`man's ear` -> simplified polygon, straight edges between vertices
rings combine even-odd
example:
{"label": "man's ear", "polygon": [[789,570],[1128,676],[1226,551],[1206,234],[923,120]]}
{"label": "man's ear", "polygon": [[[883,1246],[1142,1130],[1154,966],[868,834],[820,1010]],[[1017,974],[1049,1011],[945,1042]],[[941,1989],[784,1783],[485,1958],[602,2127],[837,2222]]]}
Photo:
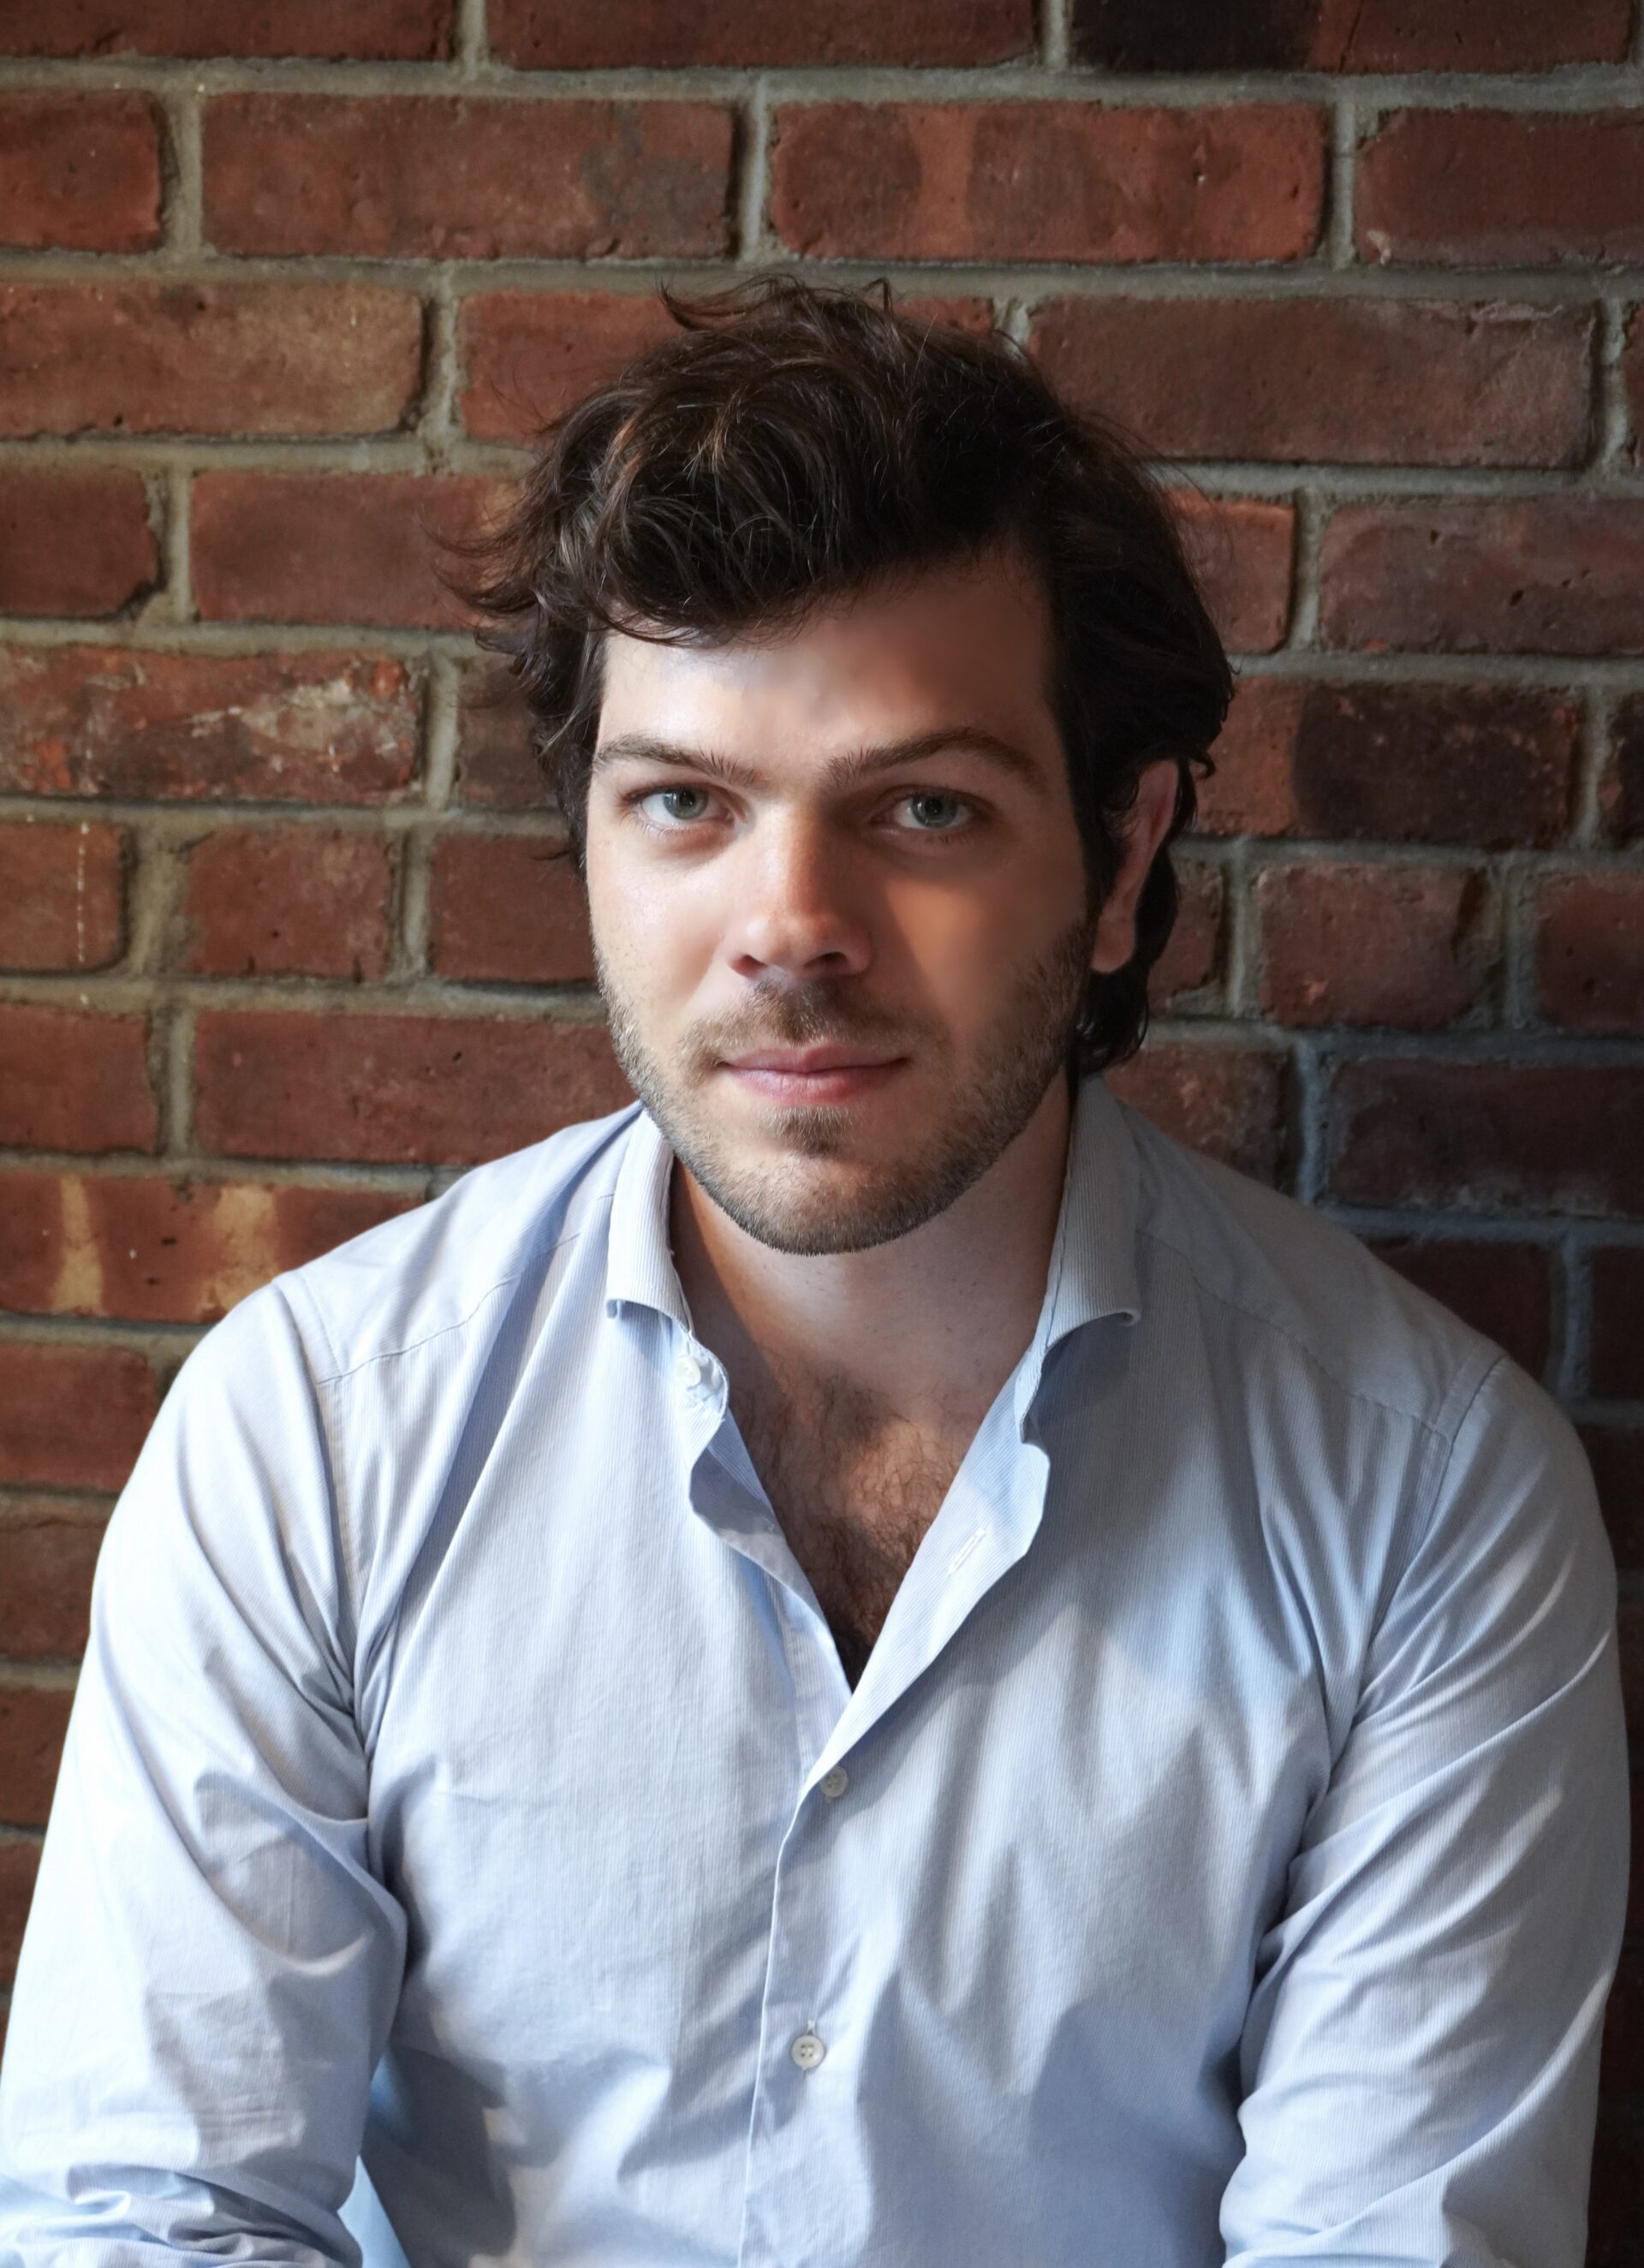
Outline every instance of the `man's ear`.
{"label": "man's ear", "polygon": [[1136,949],[1136,909],[1144,885],[1168,834],[1175,814],[1180,771],[1175,760],[1161,760],[1146,765],[1139,777],[1134,805],[1124,823],[1123,856],[1116,878],[1098,915],[1090,966],[1098,974],[1111,974],[1126,966]]}

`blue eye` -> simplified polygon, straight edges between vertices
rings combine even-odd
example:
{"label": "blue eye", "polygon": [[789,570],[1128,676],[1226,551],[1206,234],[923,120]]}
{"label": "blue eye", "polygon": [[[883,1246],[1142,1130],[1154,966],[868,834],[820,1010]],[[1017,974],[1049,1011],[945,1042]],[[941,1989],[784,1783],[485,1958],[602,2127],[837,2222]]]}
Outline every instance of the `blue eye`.
{"label": "blue eye", "polygon": [[969,807],[958,796],[944,792],[921,791],[902,799],[902,807],[910,814],[915,830],[933,833],[951,831],[969,816]]}
{"label": "blue eye", "polygon": [[677,823],[687,824],[706,816],[710,799],[706,792],[697,786],[676,786],[649,792],[643,799],[647,803],[660,806],[667,818]]}

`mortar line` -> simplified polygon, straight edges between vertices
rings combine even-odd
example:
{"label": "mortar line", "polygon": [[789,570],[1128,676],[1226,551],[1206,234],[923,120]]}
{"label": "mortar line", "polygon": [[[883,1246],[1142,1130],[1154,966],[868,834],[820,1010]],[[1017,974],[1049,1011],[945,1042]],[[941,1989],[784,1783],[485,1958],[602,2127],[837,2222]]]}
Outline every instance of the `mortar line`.
{"label": "mortar line", "polygon": [[741,263],[755,263],[773,256],[781,249],[768,242],[766,218],[769,194],[769,177],[773,121],[766,77],[762,74],[753,81],[739,114],[741,122],[737,158],[741,175],[733,181],[733,257]]}

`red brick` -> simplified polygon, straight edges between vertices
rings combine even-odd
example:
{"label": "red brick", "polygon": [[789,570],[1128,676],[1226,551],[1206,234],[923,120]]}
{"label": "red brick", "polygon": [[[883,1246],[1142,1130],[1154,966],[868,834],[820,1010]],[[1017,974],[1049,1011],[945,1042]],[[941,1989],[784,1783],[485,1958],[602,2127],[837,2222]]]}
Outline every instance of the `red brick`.
{"label": "red brick", "polygon": [[0,1145],[92,1153],[123,1149],[152,1151],[157,1137],[157,1116],[146,1070],[146,1020],[139,1015],[103,1015],[51,1006],[16,1005],[0,1007],[0,1056],[7,1072],[0,1085]]}
{"label": "red brick", "polygon": [[1164,457],[1458,465],[1569,465],[1582,460],[1588,443],[1594,318],[1590,309],[1354,298],[1117,299],[1109,298],[1055,300],[1037,314],[1033,350],[1052,382],[1081,405],[1110,416]]}
{"label": "red brick", "polygon": [[1266,1182],[1278,1182],[1284,1168],[1286,1148],[1286,1060],[1266,1052],[1169,1043],[1154,1039],[1139,1056],[1109,1076],[1115,1093],[1175,1138]]}
{"label": "red brick", "polygon": [[1327,644],[1360,649],[1590,654],[1644,652],[1644,500],[1546,497],[1519,501],[1455,501],[1348,505],[1335,512],[1325,533],[1321,563],[1323,635]]}
{"label": "red brick", "polygon": [[[1625,1572],[1644,1568],[1644,1429],[1620,1425],[1585,1423],[1580,1428],[1582,1443],[1590,1463],[1611,1545],[1618,1567]],[[1640,1810],[1640,1823],[1644,1823],[1644,1808]],[[1643,1876],[1638,1887],[1644,1891]]]}
{"label": "red brick", "polygon": [[623,295],[508,291],[467,298],[458,314],[460,349],[468,379],[459,401],[463,424],[476,438],[526,442],[618,371],[632,357],[675,333],[673,321],[655,293]]}
{"label": "red brick", "polygon": [[18,1171],[0,1174],[0,1305],[24,1313],[108,1317],[135,1322],[204,1323],[215,1322],[241,1298],[272,1278],[411,1207],[412,1197],[366,1190]]}
{"label": "red brick", "polygon": [[517,101],[382,96],[368,99],[259,93],[221,96],[207,103],[204,124],[204,225],[208,241],[218,251],[272,254],[317,253],[398,258],[712,256],[728,250],[733,114],[722,106],[688,102]]}
{"label": "red brick", "polygon": [[1276,836],[1297,831],[1298,822],[1293,777],[1294,755],[1299,725],[1309,688],[1299,681],[1244,676],[1240,679],[1221,733],[1212,751],[1215,769],[1198,787],[1198,825],[1205,835]]}
{"label": "red brick", "polygon": [[1220,871],[1177,856],[1175,860],[1179,895],[1177,917],[1166,948],[1150,974],[1149,994],[1154,1008],[1165,1007],[1182,995],[1203,988],[1217,973],[1220,962],[1225,892]]}
{"label": "red brick", "polygon": [[977,65],[1006,61],[1034,48],[1035,22],[1031,0],[971,0],[956,8],[947,0],[903,0],[893,8],[878,0],[817,0],[801,9],[785,0],[740,0],[710,8],[683,8],[675,0],[607,0],[596,8],[581,0],[490,0],[490,45],[494,57],[520,68],[568,69],[638,67],[660,69],[695,65],[790,66],[859,64]]}
{"label": "red brick", "polygon": [[7,51],[14,55],[102,57],[127,54],[196,57],[278,55],[395,60],[441,59],[450,54],[453,0],[11,0],[4,26]]}
{"label": "red brick", "polygon": [[15,1840],[0,1842],[0,1985],[10,1984],[15,1974],[39,1861],[39,1845],[30,1842]]}
{"label": "red brick", "polygon": [[[1644,1401],[1644,1246],[1603,1248],[1594,1251],[1590,1260],[1591,1317],[1589,1366],[1590,1392],[1603,1398]],[[1644,1484],[1644,1443],[1641,1440],[1639,1478]]]}
{"label": "red brick", "polygon": [[1623,61],[1630,25],[1627,0],[1519,0],[1510,6],[1479,6],[1477,0],[1425,0],[1419,9],[1405,0],[1286,0],[1286,5],[1255,8],[1183,7],[1178,0],[1073,0],[1073,45],[1078,61],[1124,71],[1291,70],[1500,72],[1544,70],[1567,63]]}
{"label": "red brick", "polygon": [[1644,1101],[1644,1070],[1581,1064],[1531,1064],[1382,1058],[1347,1063],[1338,1070],[1331,1098],[1329,1138],[1333,1194],[1361,1202],[1624,1216],[1644,1211],[1644,1146],[1637,1137]]}
{"label": "red brick", "polygon": [[[1600,2068],[1600,2087],[1607,2094],[1632,2094],[1644,2090],[1644,1952],[1634,1947],[1623,1947],[1606,2008]],[[1625,1625],[1629,1617],[1624,1606],[1621,1617]]]}
{"label": "red brick", "polygon": [[394,878],[389,844],[380,836],[335,829],[287,828],[264,831],[223,830],[195,844],[188,853],[184,911],[188,939],[178,964],[188,973],[243,976],[292,975],[375,977],[384,975],[389,958],[388,924]]}
{"label": "red brick", "polygon": [[12,793],[113,798],[372,804],[393,799],[412,785],[417,770],[424,683],[422,670],[390,658],[331,652],[246,657],[86,648],[0,650],[0,790]]}
{"label": "red brick", "polygon": [[0,433],[20,436],[92,431],[278,436],[387,431],[404,423],[418,394],[422,365],[422,310],[414,294],[374,285],[324,283],[144,282],[14,284],[0,288]]}
{"label": "red brick", "polygon": [[34,1685],[0,1673],[0,1822],[9,1827],[44,1827],[60,1764],[72,1697],[70,1690],[58,1685]]}
{"label": "red brick", "polygon": [[1543,1016],[1567,1027],[1594,1032],[1635,1033],[1644,1029],[1644,875],[1590,873],[1558,878],[1543,885],[1537,899],[1537,964],[1538,1003]]}
{"label": "red brick", "polygon": [[1172,492],[1171,500],[1209,609],[1226,644],[1235,652],[1269,652],[1281,642],[1288,622],[1294,544],[1294,512],[1288,504],[1251,500],[1207,498],[1189,489]]}
{"label": "red brick", "polygon": [[831,103],[779,109],[772,173],[771,224],[792,250],[816,257],[1095,261],[1298,260],[1317,239],[1324,179],[1323,114],[1309,107],[1251,104],[1197,111],[1040,102],[956,106]]}
{"label": "red brick", "polygon": [[0,968],[24,970],[90,969],[106,967],[121,957],[124,941],[123,868],[126,838],[118,828],[85,823],[26,821],[0,827]]}
{"label": "red brick", "polygon": [[1644,836],[1644,695],[1635,695],[1621,702],[1614,718],[1610,759],[1601,786],[1602,805],[1609,829],[1618,840],[1631,840]]}
{"label": "red brick", "polygon": [[26,615],[110,615],[154,583],[159,565],[144,483],[136,474],[100,470],[63,472],[12,465],[0,468],[0,612]]}
{"label": "red brick", "polygon": [[0,1653],[14,1659],[78,1658],[86,1646],[92,1581],[107,1520],[107,1504],[95,1498],[37,1496],[12,1499],[0,1506]]}
{"label": "red brick", "polygon": [[1635,187],[1644,173],[1644,113],[1558,114],[1419,109],[1388,114],[1360,151],[1355,204],[1357,247],[1367,260],[1521,264],[1573,261],[1636,261],[1644,257],[1644,203]]}
{"label": "red brick", "polygon": [[1450,1023],[1476,1004],[1492,966],[1493,940],[1488,924],[1489,895],[1481,874],[1449,868],[1319,863],[1270,867],[1257,877],[1254,895],[1260,930],[1262,1011],[1276,1020],[1291,1025],[1385,1025],[1423,1030]]}
{"label": "red brick", "polygon": [[473,478],[426,478],[401,475],[275,475],[222,472],[201,475],[193,484],[193,570],[199,609],[205,619],[332,622],[394,627],[455,627],[466,619],[460,602],[440,579],[446,542],[472,536],[508,493],[498,482]]}
{"label": "red brick", "polygon": [[528,716],[514,681],[503,668],[482,668],[468,673],[461,693],[455,790],[456,800],[466,806],[503,809],[540,809],[550,806],[553,799],[542,772],[530,749]]}
{"label": "red brick", "polygon": [[111,252],[139,252],[159,242],[161,224],[161,180],[159,122],[150,99],[136,94],[29,93],[0,97],[0,240],[11,246]]}
{"label": "red brick", "polygon": [[355,1160],[382,1163],[469,1164],[528,1145],[566,1125],[618,1108],[630,1098],[602,1027],[548,1021],[221,1011],[201,1016],[196,1052],[196,1124],[204,1146],[234,1157]]}
{"label": "red brick", "polygon": [[0,1407],[6,1412],[0,1440],[0,1478],[11,1482],[113,1491],[122,1486],[159,1406],[153,1375],[143,1357],[124,1350],[59,1343],[35,1344],[10,1340],[0,1343]]}
{"label": "red brick", "polygon": [[1634,466],[1644,465],[1644,308],[1636,309],[1626,327],[1621,365],[1622,376],[1629,412],[1631,433],[1630,459]]}
{"label": "red brick", "polygon": [[1396,1271],[1495,1342],[1535,1378],[1544,1373],[1551,1348],[1552,1263],[1546,1248],[1523,1243],[1403,1238],[1370,1241],[1373,1251]]}
{"label": "red brick", "polygon": [[561,840],[453,835],[435,844],[431,872],[431,962],[438,975],[452,978],[542,983],[591,981],[593,968],[584,889]]}

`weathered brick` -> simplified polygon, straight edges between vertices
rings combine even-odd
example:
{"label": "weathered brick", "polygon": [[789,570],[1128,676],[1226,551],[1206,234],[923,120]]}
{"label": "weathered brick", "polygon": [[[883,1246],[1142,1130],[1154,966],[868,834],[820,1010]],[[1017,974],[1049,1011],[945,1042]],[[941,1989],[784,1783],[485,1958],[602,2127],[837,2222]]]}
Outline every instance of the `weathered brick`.
{"label": "weathered brick", "polygon": [[1073,48],[1078,61],[1122,71],[1291,70],[1493,72],[1543,70],[1578,62],[1619,62],[1626,57],[1629,25],[1628,0],[1515,0],[1512,6],[1479,6],[1475,0],[1426,0],[1419,9],[1403,0],[1279,0],[1279,4],[1227,8],[1170,0],[1073,0]]}
{"label": "weathered brick", "polygon": [[1623,383],[1629,412],[1630,438],[1629,454],[1633,466],[1644,465],[1644,308],[1635,309],[1625,328],[1621,368]]}
{"label": "weathered brick", "polygon": [[152,585],[159,569],[143,480],[136,474],[106,470],[58,471],[12,464],[0,469],[0,612],[25,615],[109,616]]}
{"label": "weathered brick", "polygon": [[141,94],[18,93],[0,98],[0,240],[12,246],[111,252],[139,252],[159,242],[161,222],[161,180],[159,120],[152,102]]}
{"label": "weathered brick", "polygon": [[1332,1193],[1368,1203],[1625,1216],[1644,1213],[1644,1146],[1637,1137],[1644,1106],[1644,1069],[1574,1063],[1535,1064],[1380,1058],[1346,1063],[1338,1070],[1330,1099],[1328,1142]]}
{"label": "weathered brick", "polygon": [[45,1825],[59,1767],[72,1696],[68,1689],[56,1685],[35,1685],[0,1672],[0,1825],[38,1829]]}
{"label": "weathered brick", "polygon": [[1483,876],[1472,870],[1323,862],[1272,866],[1258,876],[1254,892],[1262,955],[1261,1000],[1264,1014],[1286,1024],[1386,1025],[1426,1030],[1452,1022],[1477,1002],[1489,973],[1493,941],[1488,924],[1489,895]]}
{"label": "weathered brick", "polygon": [[1635,187],[1644,173],[1644,114],[1635,111],[1596,114],[1411,109],[1388,114],[1360,151],[1355,200],[1356,238],[1360,255],[1369,260],[1522,264],[1575,261],[1635,261],[1644,257],[1644,203]]}
{"label": "weathered brick", "polygon": [[0,1175],[0,1305],[22,1313],[107,1317],[132,1322],[212,1322],[260,1285],[412,1206],[409,1196],[364,1190],[18,1170]]}
{"label": "weathered brick", "polygon": [[502,809],[540,809],[551,805],[552,799],[542,770],[530,749],[527,712],[514,684],[504,669],[483,668],[468,672],[461,692],[455,791],[457,801],[467,806]]}
{"label": "weathered brick", "polygon": [[39,1845],[18,1839],[0,1842],[0,1985],[9,1984],[14,1977],[39,1863]]}
{"label": "weathered brick", "polygon": [[1278,1183],[1286,1164],[1286,1059],[1270,1052],[1174,1043],[1155,1038],[1135,1057],[1109,1076],[1117,1094],[1175,1138],[1266,1182]]}
{"label": "weathered brick", "polygon": [[1033,350],[1050,379],[1078,402],[1115,420],[1158,455],[1383,463],[1571,465],[1582,460],[1589,438],[1593,315],[1589,308],[1354,298],[1119,299],[1105,297],[1054,301],[1040,310],[1034,325]]}
{"label": "weathered brick", "polygon": [[187,56],[298,56],[395,60],[438,60],[450,55],[454,0],[10,0],[4,26],[7,51],[15,55],[98,57],[126,54]]}
{"label": "weathered brick", "polygon": [[400,475],[274,475],[221,471],[197,477],[193,496],[193,570],[199,610],[206,619],[357,623],[373,626],[455,627],[466,620],[462,607],[440,578],[446,542],[475,535],[489,511],[500,510],[507,493],[503,483],[475,477],[426,478]]}
{"label": "weathered brick", "polygon": [[0,1145],[92,1153],[124,1149],[151,1151],[157,1137],[157,1115],[146,1069],[146,1020],[139,1015],[104,1015],[47,1005],[15,1005],[0,1007],[0,1058],[7,1071],[0,1084]]}
{"label": "weathered brick", "polygon": [[1177,855],[1175,861],[1178,887],[1178,916],[1165,949],[1150,975],[1149,995],[1154,1008],[1163,1008],[1183,994],[1200,989],[1217,974],[1220,955],[1225,894],[1220,871]]}
{"label": "weathered brick", "polygon": [[1294,543],[1294,512],[1288,504],[1257,500],[1207,498],[1189,489],[1173,492],[1171,500],[1207,605],[1224,642],[1236,652],[1269,652],[1283,640],[1289,615]]}
{"label": "weathered brick", "polygon": [[1644,500],[1543,497],[1534,499],[1353,504],[1336,511],[1325,532],[1321,561],[1321,625],[1327,644],[1363,649],[1590,654],[1644,652]]}
{"label": "weathered brick", "polygon": [[204,229],[217,251],[272,254],[317,253],[400,258],[713,256],[728,249],[733,115],[722,106],[689,102],[515,101],[387,96],[367,99],[261,93],[217,96],[205,106],[203,166]]}
{"label": "weathered brick", "polygon": [[468,1164],[528,1145],[570,1123],[618,1108],[630,1097],[601,1027],[525,1020],[267,1012],[216,1011],[200,1017],[196,1054],[196,1127],[204,1146],[233,1157],[354,1160],[383,1163]]}
{"label": "weathered brick", "polygon": [[83,648],[0,650],[0,792],[51,796],[369,804],[391,799],[412,784],[417,769],[424,684],[422,671],[392,658],[330,652],[246,657]]}
{"label": "weathered brick", "polygon": [[582,0],[490,0],[489,17],[490,52],[498,59],[521,68],[568,69],[710,65],[977,65],[1006,61],[1031,50],[1036,38],[1032,0],[971,0],[956,8],[947,0],[905,0],[891,8],[876,0],[818,0],[801,9],[785,0],[736,0],[710,8],[687,8],[672,0],[608,0],[593,8]]}
{"label": "weathered brick", "polygon": [[133,281],[86,284],[14,284],[0,288],[0,433],[20,436],[89,431],[291,436],[389,431],[403,423],[417,397],[422,370],[422,309],[412,293],[359,284]]}
{"label": "weathered brick", "polygon": [[1535,1378],[1543,1376],[1551,1350],[1552,1259],[1546,1248],[1532,1244],[1430,1238],[1369,1239],[1372,1250],[1396,1271],[1495,1342]]}
{"label": "weathered brick", "polygon": [[389,845],[383,838],[354,830],[305,828],[221,830],[192,845],[188,851],[183,909],[187,940],[178,963],[187,973],[243,976],[299,975],[375,978],[386,972],[389,955],[388,927],[394,875]]}
{"label": "weathered brick", "polygon": [[97,1498],[41,1495],[12,1498],[0,1506],[0,1656],[29,1660],[78,1657],[86,1643],[92,1581],[107,1518],[107,1504]]}
{"label": "weathered brick", "polygon": [[1608,828],[1618,840],[1630,841],[1644,836],[1644,695],[1633,695],[1619,703],[1614,717],[1609,758],[1601,785],[1601,800]]}
{"label": "weathered brick", "polygon": [[0,968],[20,970],[88,969],[104,968],[120,958],[124,945],[123,868],[126,839],[122,829],[102,824],[26,821],[0,827]]}
{"label": "weathered brick", "polygon": [[527,442],[637,355],[669,335],[675,328],[659,298],[647,294],[506,292],[467,298],[459,311],[460,351],[468,379],[459,400],[463,424],[477,438]]}
{"label": "weathered brick", "polygon": [[585,892],[562,843],[531,837],[453,835],[435,844],[430,879],[431,962],[437,973],[446,977],[539,983],[588,981],[594,975]]}
{"label": "weathered brick", "polygon": [[1544,884],[1537,902],[1537,969],[1539,1007],[1544,1017],[1567,1027],[1594,1032],[1628,1033],[1644,1032],[1644,875],[1593,873],[1561,877]]}
{"label": "weathered brick", "polygon": [[1618,1567],[1625,1572],[1644,1568],[1644,1428],[1618,1424],[1584,1423],[1579,1430],[1592,1470],[1607,1529]]}
{"label": "weathered brick", "polygon": [[1305,107],[1250,104],[1193,111],[1060,102],[948,105],[844,103],[785,107],[778,111],[772,164],[771,224],[792,250],[816,257],[1095,261],[1296,260],[1316,241],[1324,183],[1323,113]]}
{"label": "weathered brick", "polygon": [[153,1374],[141,1356],[125,1350],[80,1344],[0,1341],[0,1406],[6,1414],[0,1432],[0,1479],[20,1484],[113,1491],[122,1487],[159,1406]]}
{"label": "weathered brick", "polygon": [[[1589,1368],[1590,1392],[1603,1398],[1644,1401],[1644,1246],[1618,1246],[1595,1249],[1589,1260],[1591,1310]],[[1640,1477],[1644,1480],[1644,1455],[1640,1455]],[[1640,1516],[1644,1517],[1644,1501],[1641,1498]]]}

